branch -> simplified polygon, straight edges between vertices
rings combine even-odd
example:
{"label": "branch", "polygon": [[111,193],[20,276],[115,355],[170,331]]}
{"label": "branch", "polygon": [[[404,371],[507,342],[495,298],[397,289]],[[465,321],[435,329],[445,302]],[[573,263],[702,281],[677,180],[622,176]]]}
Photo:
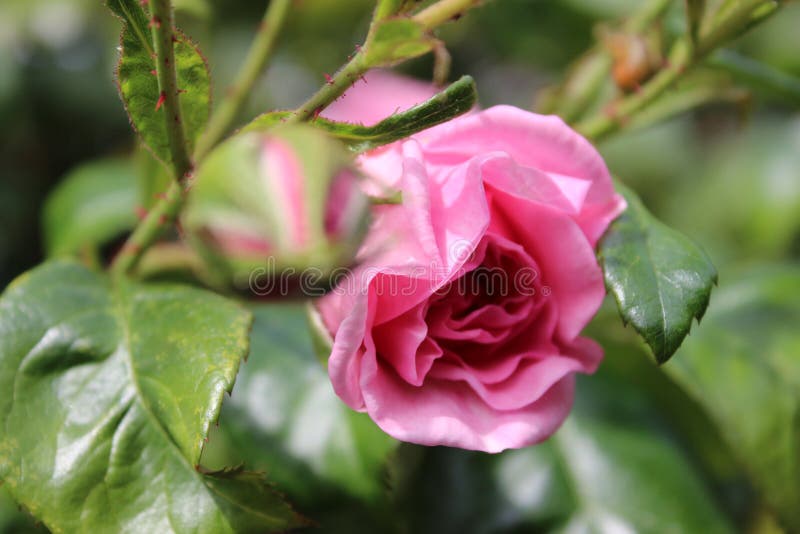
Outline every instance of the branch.
{"label": "branch", "polygon": [[481,0],[440,0],[416,14],[413,19],[419,23],[427,30],[431,30],[449,21],[456,19],[469,9],[475,7],[483,1]]}
{"label": "branch", "polygon": [[156,70],[162,104],[176,181],[182,182],[186,180],[193,167],[187,148],[179,100],[179,91],[175,66],[173,24],[172,8],[169,0],[153,0],[151,4],[152,10],[152,19],[151,24],[156,56]]}
{"label": "branch", "polygon": [[[694,47],[691,37],[686,35],[677,40],[673,46],[665,67],[654,76],[636,92],[618,101],[589,119],[582,121],[575,126],[576,130],[595,142],[625,127],[632,119],[633,115],[654,101],[671,87],[691,69],[703,60],[709,53],[729,39],[733,38],[746,29],[754,22],[759,22],[774,12],[781,5],[763,0],[743,0],[727,13],[717,18],[707,31],[701,33],[698,44]],[[770,9],[760,13],[765,7]]]}
{"label": "branch", "polygon": [[183,204],[184,188],[190,178],[193,167],[187,148],[181,112],[175,65],[172,6],[169,0],[153,0],[151,4],[152,12],[152,32],[156,57],[156,71],[170,148],[175,179],[164,196],[137,227],[125,243],[111,266],[111,273],[116,274],[126,274],[134,268],[146,249],[156,241],[166,227],[173,223]]}
{"label": "branch", "polygon": [[165,229],[170,227],[176,219],[183,205],[184,199],[184,187],[177,182],[172,182],[164,195],[151,210],[136,228],[125,243],[111,265],[111,274],[127,274],[133,270],[144,253],[157,239]]}
{"label": "branch", "polygon": [[292,0],[271,0],[266,10],[258,30],[258,33],[232,86],[229,87],[226,96],[221,102],[212,117],[204,134],[198,141],[194,157],[199,161],[209,152],[230,129],[242,109],[245,105],[254,86],[272,54],[278,36],[287,16]]}
{"label": "branch", "polygon": [[354,84],[371,66],[366,62],[363,50],[359,50],[350,60],[313,95],[302,105],[295,112],[288,122],[302,122],[315,117]]}

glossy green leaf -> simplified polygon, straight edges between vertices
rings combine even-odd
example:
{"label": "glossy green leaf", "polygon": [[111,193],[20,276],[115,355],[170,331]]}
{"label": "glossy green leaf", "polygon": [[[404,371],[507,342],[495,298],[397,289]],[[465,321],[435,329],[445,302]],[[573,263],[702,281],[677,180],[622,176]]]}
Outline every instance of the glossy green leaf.
{"label": "glossy green leaf", "polygon": [[371,28],[367,41],[364,46],[364,59],[370,67],[390,66],[405,60],[411,59],[432,51],[437,40],[427,33],[422,25],[409,18],[390,18],[377,23]]}
{"label": "glossy green leaf", "polygon": [[664,367],[665,371],[706,409],[770,506],[779,516],[790,532],[800,530],[800,422],[800,306],[800,268],[767,269],[748,273],[737,280],[726,283],[715,297],[715,302],[704,321],[703,327],[684,344],[680,356]]}
{"label": "glossy green leaf", "polygon": [[[124,25],[121,38],[122,47],[117,72],[120,94],[134,129],[138,132],[146,146],[164,163],[170,163],[171,159],[164,108],[159,107],[160,90],[154,72],[156,68],[151,34],[147,21],[147,15],[138,0],[108,0],[109,7],[122,18]],[[190,151],[208,121],[211,101],[210,76],[206,62],[196,46],[183,33],[175,32],[176,40],[174,45],[177,79],[181,93],[179,98],[184,129]]]}
{"label": "glossy green leaf", "polygon": [[603,268],[608,289],[614,295],[623,320],[630,323],[649,345],[659,363],[665,362],[673,355],[689,332],[694,318],[701,319],[708,305],[711,291],[717,280],[717,272],[707,255],[699,246],[682,234],[661,223],[648,212],[636,195],[626,188],[620,188],[628,203],[628,208],[610,227],[600,243],[599,258]]}
{"label": "glossy green leaf", "polygon": [[44,533],[48,531],[41,525],[36,525],[34,519],[16,504],[8,493],[6,489],[0,486],[0,534],[23,534]]}
{"label": "glossy green leaf", "polygon": [[98,246],[133,228],[136,223],[137,189],[135,173],[131,161],[111,159],[84,164],[70,172],[50,195],[44,208],[43,227],[47,254],[51,256],[76,253],[84,246]]}
{"label": "glossy green leaf", "polygon": [[[476,104],[477,96],[474,80],[468,76],[464,76],[441,92],[424,102],[405,111],[397,113],[371,126],[333,121],[322,118],[314,119],[313,124],[341,140],[355,152],[362,152],[402,139],[468,112]],[[282,123],[293,113],[289,111],[262,114],[245,127],[242,131],[251,131],[264,130]]]}
{"label": "glossy green leaf", "polygon": [[260,532],[285,528],[297,523],[293,512],[252,475],[239,472],[201,474],[196,468],[210,425],[217,419],[224,393],[231,390],[240,362],[247,352],[251,315],[237,305],[208,292],[176,285],[146,285],[124,280],[110,280],[73,262],[50,262],[16,279],[0,299],[0,390],[7,393],[0,398],[0,476],[14,497],[54,532]]}
{"label": "glossy green leaf", "polygon": [[443,448],[425,448],[403,445],[391,478],[393,488],[409,532],[440,534],[514,532],[683,532],[724,533],[733,531],[689,460],[667,432],[646,398],[625,384],[601,375],[578,381],[576,407],[562,428],[551,438],[540,445],[493,455]]}
{"label": "glossy green leaf", "polygon": [[378,499],[383,492],[382,469],[385,459],[397,442],[385,434],[364,414],[354,412],[335,396],[326,371],[315,356],[306,319],[304,304],[274,304],[256,307],[251,342],[251,354],[238,379],[235,395],[225,404],[220,429],[233,443],[233,455],[228,461],[244,461],[268,472],[272,481],[294,498],[307,502],[314,499],[316,495],[332,491],[342,492],[366,501]]}

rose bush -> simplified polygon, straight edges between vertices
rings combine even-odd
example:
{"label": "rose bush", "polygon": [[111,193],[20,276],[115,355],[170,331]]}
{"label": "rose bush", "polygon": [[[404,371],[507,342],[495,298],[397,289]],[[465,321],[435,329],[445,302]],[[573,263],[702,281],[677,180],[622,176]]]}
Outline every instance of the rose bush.
{"label": "rose bush", "polygon": [[[333,292],[317,303],[324,324],[334,338],[328,369],[336,393],[353,409],[366,412],[383,430],[397,439],[427,445],[444,445],[494,452],[538,443],[553,433],[567,416],[573,400],[574,372],[593,373],[603,356],[601,346],[579,334],[599,308],[606,290],[593,248],[608,225],[626,207],[623,199],[615,192],[606,165],[591,144],[555,117],[538,115],[505,105],[468,114],[405,140],[362,155],[358,160],[362,171],[373,179],[370,188],[400,190],[403,202],[374,206],[372,226],[359,252],[360,265]],[[428,97],[432,89],[411,82],[388,91],[387,74],[379,73],[356,87],[326,113],[329,117],[346,116],[369,122]],[[369,102],[370,115],[354,115],[363,102]]]}

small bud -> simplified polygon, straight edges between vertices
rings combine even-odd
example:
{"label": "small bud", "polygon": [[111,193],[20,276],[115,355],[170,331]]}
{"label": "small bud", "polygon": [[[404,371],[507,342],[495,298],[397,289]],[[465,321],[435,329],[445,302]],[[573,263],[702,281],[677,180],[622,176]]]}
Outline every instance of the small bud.
{"label": "small bud", "polygon": [[360,189],[359,176],[351,165],[351,158],[340,143],[314,127],[306,125],[282,125],[265,132],[249,132],[235,136],[212,152],[199,168],[183,217],[183,224],[189,238],[214,268],[222,272],[235,287],[249,290],[260,296],[298,295],[317,296],[332,284],[331,275],[342,274],[339,268],[351,266],[367,226],[370,201]]}

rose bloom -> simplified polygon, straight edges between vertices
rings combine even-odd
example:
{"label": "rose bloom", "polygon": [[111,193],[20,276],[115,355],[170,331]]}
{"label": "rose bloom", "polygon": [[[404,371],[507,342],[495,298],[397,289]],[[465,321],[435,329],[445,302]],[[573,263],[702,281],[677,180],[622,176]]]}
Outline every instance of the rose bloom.
{"label": "rose bloom", "polygon": [[[359,157],[358,164],[371,181],[370,193],[400,190],[402,203],[375,205],[372,224],[358,255],[359,266],[317,305],[323,322],[335,340],[327,366],[335,393],[354,410],[365,412],[388,434],[400,440],[427,445],[443,445],[493,452],[535,444],[549,437],[568,415],[573,401],[575,372],[594,373],[604,353],[597,343],[579,335],[601,305],[605,293],[602,273],[595,256],[595,245],[611,221],[626,207],[623,199],[614,191],[608,170],[594,147],[555,116],[541,116],[506,105],[471,113]],[[431,86],[374,71],[324,114],[330,118],[371,123],[432,96]]]}

